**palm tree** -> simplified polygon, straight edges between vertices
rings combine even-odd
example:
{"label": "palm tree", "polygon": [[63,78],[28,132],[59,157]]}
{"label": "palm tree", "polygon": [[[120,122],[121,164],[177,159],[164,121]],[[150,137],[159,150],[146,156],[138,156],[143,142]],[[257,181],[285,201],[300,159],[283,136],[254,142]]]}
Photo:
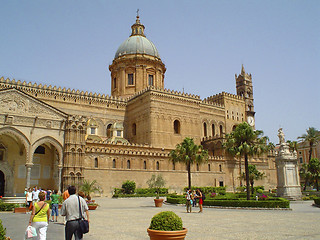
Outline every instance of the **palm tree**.
{"label": "palm tree", "polygon": [[[262,179],[264,177],[264,173],[259,171],[256,167],[256,165],[248,165],[249,173],[249,179],[251,187],[251,193],[254,194],[254,181],[257,180]],[[245,179],[245,173],[243,173],[241,177],[243,179]]]}
{"label": "palm tree", "polygon": [[244,157],[245,161],[245,168],[247,196],[247,200],[250,200],[250,184],[249,173],[248,158],[249,156],[258,155],[269,151],[272,145],[268,145],[269,138],[265,136],[261,136],[263,135],[263,131],[258,130],[254,130],[248,123],[244,122],[237,126],[235,130],[229,134],[226,135],[226,140],[223,145],[227,152],[234,156],[240,156]]}
{"label": "palm tree", "polygon": [[308,164],[304,163],[304,165],[303,163],[299,171],[299,173],[300,177],[304,179],[305,183],[304,187],[304,191],[305,191],[309,181],[311,178],[312,177],[310,172],[308,170]]}
{"label": "palm tree", "polygon": [[101,192],[99,187],[96,186],[97,181],[95,180],[94,180],[91,182],[90,182],[86,180],[85,179],[80,187],[80,191],[83,191],[86,196],[88,200],[91,200],[91,198],[90,194],[96,192]]}
{"label": "palm tree", "polygon": [[312,149],[315,144],[320,141],[320,133],[317,129],[313,127],[308,127],[310,128],[306,130],[307,132],[307,134],[303,134],[302,136],[298,137],[298,139],[302,139],[303,142],[309,142],[309,162],[310,162],[312,154]]}
{"label": "palm tree", "polygon": [[309,163],[308,166],[308,171],[310,172],[311,176],[312,179],[315,184],[315,186],[318,192],[319,190],[319,186],[318,182],[320,177],[320,163],[318,159],[316,158],[312,158]]}
{"label": "palm tree", "polygon": [[290,152],[292,152],[296,151],[297,153],[298,146],[298,142],[297,141],[293,141],[287,140],[287,144],[288,142]]}
{"label": "palm tree", "polygon": [[176,145],[176,149],[175,149],[170,152],[170,159],[173,163],[180,162],[185,163],[187,168],[188,174],[188,184],[189,190],[191,187],[191,165],[197,163],[195,164],[200,164],[208,160],[208,151],[203,149],[202,145],[196,145],[193,140],[193,139],[188,137],[184,139],[182,143]]}

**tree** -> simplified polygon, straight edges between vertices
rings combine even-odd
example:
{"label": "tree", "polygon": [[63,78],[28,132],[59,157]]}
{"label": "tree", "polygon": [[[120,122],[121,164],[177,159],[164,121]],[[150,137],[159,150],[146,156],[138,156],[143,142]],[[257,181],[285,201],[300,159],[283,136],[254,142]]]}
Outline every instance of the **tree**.
{"label": "tree", "polygon": [[[264,173],[259,171],[256,167],[256,165],[248,165],[249,173],[249,179],[251,187],[251,193],[254,194],[254,181],[257,180],[262,179],[264,177]],[[241,177],[243,179],[245,179],[245,173],[243,173]]]}
{"label": "tree", "polygon": [[299,172],[300,177],[304,179],[305,180],[304,191],[305,191],[308,184],[311,179],[311,174],[308,170],[308,164],[304,163],[300,169]]}
{"label": "tree", "polygon": [[176,149],[175,149],[170,152],[170,159],[173,163],[180,162],[185,163],[187,168],[188,174],[188,187],[191,188],[191,165],[195,164],[200,164],[208,160],[208,151],[203,149],[202,145],[196,145],[193,140],[193,139],[188,137],[184,139],[182,143],[176,145]]}
{"label": "tree", "polygon": [[94,180],[91,182],[90,182],[86,180],[85,179],[80,187],[80,191],[83,191],[86,196],[88,200],[91,200],[91,198],[90,194],[96,192],[101,192],[99,187],[97,186],[96,185],[97,181],[95,180]]}
{"label": "tree", "polygon": [[165,181],[160,173],[160,175],[157,175],[153,174],[149,180],[148,179],[147,183],[150,189],[151,188],[156,188],[157,190],[157,197],[155,198],[159,199],[160,189],[161,188],[165,186]]}
{"label": "tree", "polygon": [[308,166],[308,171],[310,172],[311,178],[313,181],[317,190],[318,192],[319,190],[319,184],[318,184],[320,176],[320,164],[319,159],[315,158],[312,158],[309,163]]}
{"label": "tree", "polygon": [[308,127],[310,128],[306,130],[307,132],[307,134],[303,134],[302,136],[298,137],[298,139],[302,139],[303,142],[309,142],[309,162],[310,162],[312,155],[312,149],[315,144],[320,141],[320,133],[317,129],[313,127]]}
{"label": "tree", "polygon": [[298,146],[298,142],[297,141],[293,141],[287,140],[287,144],[288,142],[290,152],[292,152],[296,151],[297,153]]}
{"label": "tree", "polygon": [[245,168],[247,196],[247,200],[250,200],[250,183],[249,174],[248,157],[250,156],[259,155],[263,153],[267,152],[272,148],[273,144],[268,144],[269,140],[267,136],[263,136],[263,131],[258,130],[254,130],[248,123],[244,122],[237,126],[235,130],[229,134],[226,134],[226,139],[223,145],[227,152],[233,156],[237,156],[244,157],[245,161]]}

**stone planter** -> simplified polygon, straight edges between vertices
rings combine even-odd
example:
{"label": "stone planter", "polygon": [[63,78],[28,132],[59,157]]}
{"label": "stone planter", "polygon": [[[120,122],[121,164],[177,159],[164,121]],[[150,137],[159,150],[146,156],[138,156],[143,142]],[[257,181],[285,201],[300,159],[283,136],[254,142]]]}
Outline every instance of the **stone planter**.
{"label": "stone planter", "polygon": [[155,207],[162,207],[163,203],[163,199],[154,199],[155,205]]}
{"label": "stone planter", "polygon": [[15,208],[14,209],[14,213],[26,213],[26,207],[17,207]]}
{"label": "stone planter", "polygon": [[184,240],[186,236],[187,232],[187,230],[186,228],[182,228],[184,229],[180,231],[163,231],[147,229],[148,234],[150,238],[150,240],[160,240],[158,239],[164,240],[168,240],[172,239],[177,240]]}
{"label": "stone planter", "polygon": [[98,206],[99,205],[88,205],[89,210],[95,210]]}

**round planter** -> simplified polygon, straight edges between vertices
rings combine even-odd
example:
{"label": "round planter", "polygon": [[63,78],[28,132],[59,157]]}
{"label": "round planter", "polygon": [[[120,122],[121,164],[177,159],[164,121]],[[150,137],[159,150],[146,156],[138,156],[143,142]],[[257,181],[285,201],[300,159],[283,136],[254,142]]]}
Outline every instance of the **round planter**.
{"label": "round planter", "polygon": [[187,232],[187,230],[186,228],[182,228],[184,229],[180,231],[166,231],[152,230],[148,228],[147,231],[150,238],[150,240],[168,240],[172,239],[177,240],[184,240],[186,236]]}
{"label": "round planter", "polygon": [[88,209],[91,210],[95,210],[96,209],[98,205],[88,205]]}
{"label": "round planter", "polygon": [[154,199],[155,205],[155,207],[162,207],[163,201],[163,199]]}

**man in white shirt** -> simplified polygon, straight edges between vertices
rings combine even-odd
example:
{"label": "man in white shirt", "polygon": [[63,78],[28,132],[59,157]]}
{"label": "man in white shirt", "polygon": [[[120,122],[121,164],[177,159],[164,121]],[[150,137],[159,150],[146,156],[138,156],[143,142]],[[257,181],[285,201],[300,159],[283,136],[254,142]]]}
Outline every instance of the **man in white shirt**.
{"label": "man in white shirt", "polygon": [[[73,235],[75,236],[75,240],[82,240],[83,235],[80,229],[79,220],[81,220],[81,215],[89,221],[89,216],[88,207],[85,200],[81,197],[76,195],[76,188],[75,186],[71,186],[67,188],[70,195],[70,197],[65,200],[62,205],[61,211],[61,215],[66,217],[65,236],[65,240],[71,240]],[[81,209],[81,213],[80,215],[79,203],[80,202]]]}
{"label": "man in white shirt", "polygon": [[39,199],[39,196],[38,196],[40,192],[39,188],[38,190],[37,187],[36,185],[32,193],[32,197],[33,205],[36,201],[37,203]]}

